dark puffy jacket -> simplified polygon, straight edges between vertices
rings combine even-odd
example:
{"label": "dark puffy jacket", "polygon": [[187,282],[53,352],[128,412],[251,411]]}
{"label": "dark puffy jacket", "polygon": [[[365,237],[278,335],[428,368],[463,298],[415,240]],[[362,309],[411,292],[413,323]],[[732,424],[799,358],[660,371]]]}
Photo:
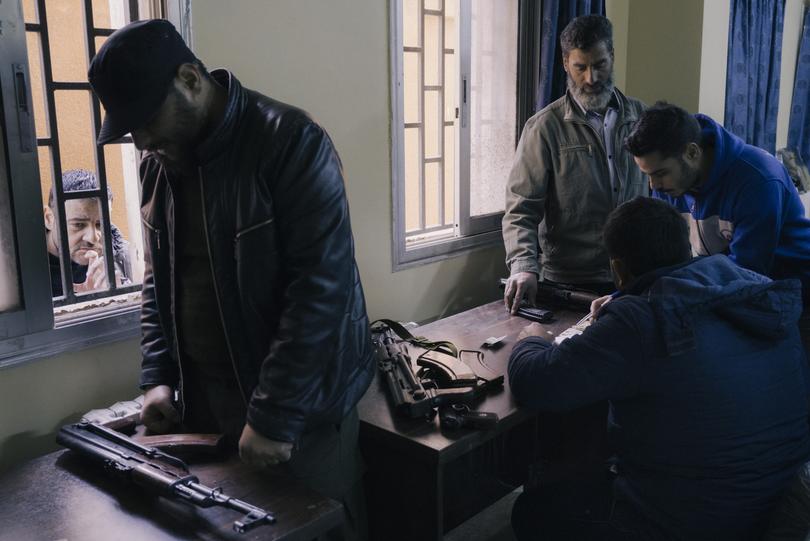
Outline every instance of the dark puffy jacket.
{"label": "dark puffy jacket", "polygon": [[582,333],[555,347],[539,338],[528,338],[515,346],[508,366],[511,390],[521,402],[539,409],[571,409],[605,399],[610,400],[609,430],[619,463],[616,488],[675,539],[759,539],[775,506],[800,465],[810,457],[807,415],[807,369],[796,323],[802,310],[800,281],[794,280],[774,281],[736,265],[724,255],[696,259],[686,265],[644,275],[629,292],[606,305],[598,320]]}
{"label": "dark puffy jacket", "polygon": [[[217,297],[228,348],[248,410],[247,422],[262,435],[278,441],[296,441],[303,432],[324,423],[339,421],[356,405],[373,377],[372,350],[364,298],[356,263],[341,163],[328,135],[304,112],[244,88],[228,71],[218,70],[211,74],[229,91],[225,116],[219,128],[197,149],[198,177],[203,193],[203,213]],[[173,266],[175,249],[173,182],[154,157],[147,155],[141,163],[142,201],[146,260],[142,299],[142,387],[159,384],[178,387],[181,377],[174,318]]]}

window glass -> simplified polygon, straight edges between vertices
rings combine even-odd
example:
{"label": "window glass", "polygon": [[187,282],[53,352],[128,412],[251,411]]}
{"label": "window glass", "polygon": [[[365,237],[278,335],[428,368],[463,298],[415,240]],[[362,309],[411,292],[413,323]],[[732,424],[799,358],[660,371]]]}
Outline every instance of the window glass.
{"label": "window glass", "polygon": [[45,88],[45,81],[42,62],[41,40],[41,36],[39,32],[27,31],[26,36],[29,64],[29,69],[31,89],[34,113],[35,131],[37,138],[47,138],[50,133],[48,124],[47,105],[44,88]]}
{"label": "window glass", "polygon": [[83,0],[46,0],[46,13],[47,17],[53,80],[60,82],[86,82],[89,61],[87,53],[85,24],[83,4]]}
{"label": "window glass", "polygon": [[129,259],[128,271],[126,275],[129,284],[141,284],[143,277],[143,248],[140,211],[140,193],[138,187],[138,152],[132,143],[114,145],[104,145],[104,153],[108,186],[110,193],[109,203],[114,250],[125,250],[127,254],[121,253],[122,258],[125,254]]}
{"label": "window glass", "polygon": [[120,28],[129,22],[129,0],[93,0],[93,22],[96,28],[115,29]]}
{"label": "window glass", "polygon": [[54,97],[57,120],[57,129],[59,137],[59,149],[61,170],[82,169],[92,171],[96,174],[95,137],[92,122],[91,95],[90,91],[82,90],[63,90],[54,92]]}
{"label": "window glass", "polygon": [[39,18],[37,8],[37,0],[23,0],[22,4],[24,16],[25,23],[39,23]]}
{"label": "window glass", "polygon": [[456,32],[457,8],[455,2],[436,0],[403,0],[403,57],[404,141],[405,217],[406,243],[416,243],[453,234],[455,203],[455,162],[458,158],[454,147],[457,99],[456,91],[459,74],[456,51],[448,43],[448,35],[455,41]]}
{"label": "window glass", "polygon": [[470,89],[471,93],[470,106],[470,216],[476,216],[503,211],[506,180],[512,165],[516,127],[518,15],[518,0],[476,0],[472,2],[472,43]]}

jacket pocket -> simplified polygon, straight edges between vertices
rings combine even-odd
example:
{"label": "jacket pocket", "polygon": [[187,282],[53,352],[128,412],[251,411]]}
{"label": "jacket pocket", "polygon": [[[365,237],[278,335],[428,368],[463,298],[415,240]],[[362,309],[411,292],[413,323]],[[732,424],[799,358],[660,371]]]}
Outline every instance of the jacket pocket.
{"label": "jacket pocket", "polygon": [[562,144],[561,143],[559,151],[561,155],[562,155],[574,152],[587,152],[590,156],[593,152],[593,148],[591,144],[572,144],[568,145]]}
{"label": "jacket pocket", "polygon": [[277,251],[275,235],[274,219],[272,217],[242,229],[235,234],[234,241],[234,256],[237,261],[252,259],[259,259],[266,255]]}
{"label": "jacket pocket", "polygon": [[241,305],[247,313],[250,326],[259,325],[253,329],[254,333],[259,332],[258,328],[274,328],[278,312],[277,308],[283,289],[283,277],[280,272],[279,253],[274,218],[268,218],[260,221],[237,232],[234,237],[234,255],[238,293]]}

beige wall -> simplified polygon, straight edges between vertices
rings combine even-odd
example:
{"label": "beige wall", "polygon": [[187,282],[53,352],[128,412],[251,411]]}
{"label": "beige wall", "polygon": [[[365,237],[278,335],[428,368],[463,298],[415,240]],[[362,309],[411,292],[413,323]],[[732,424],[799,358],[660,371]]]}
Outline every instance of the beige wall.
{"label": "beige wall", "polygon": [[627,69],[627,53],[630,0],[607,0],[605,3],[606,11],[606,15],[613,25],[614,57],[614,79],[616,87],[624,92],[626,87]]}
{"label": "beige wall", "polygon": [[629,2],[629,17],[627,43],[626,93],[651,104],[658,100],[666,100],[690,111],[697,111],[700,91],[700,68],[703,8],[703,0],[635,0]]}
{"label": "beige wall", "polygon": [[63,424],[77,421],[82,414],[91,409],[106,407],[120,400],[130,399],[138,395],[138,380],[140,359],[137,340],[129,340],[115,344],[27,363],[19,367],[0,370],[0,472],[20,461],[56,449],[54,439],[56,430]]}

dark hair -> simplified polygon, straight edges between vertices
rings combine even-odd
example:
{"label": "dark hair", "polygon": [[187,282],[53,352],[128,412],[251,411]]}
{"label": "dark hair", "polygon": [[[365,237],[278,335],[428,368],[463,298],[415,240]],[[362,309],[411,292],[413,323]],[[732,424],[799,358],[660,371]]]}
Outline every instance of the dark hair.
{"label": "dark hair", "polygon": [[577,17],[570,21],[563,31],[560,36],[560,43],[563,54],[567,56],[572,49],[589,50],[600,42],[605,42],[606,46],[609,51],[613,51],[612,30],[612,24],[606,17],[598,15],[588,15]]}
{"label": "dark hair", "polygon": [[[97,178],[92,172],[81,169],[74,169],[63,172],[62,177],[63,192],[68,192],[90,190],[99,189],[99,184]],[[49,195],[48,202],[48,206],[52,209],[54,208],[55,194],[55,190],[52,185]],[[108,200],[112,202],[113,198],[112,192],[108,184],[107,189]]]}
{"label": "dark hair", "polygon": [[687,223],[674,207],[661,200],[640,196],[617,207],[609,216],[603,232],[604,243],[609,257],[622,259],[631,273],[636,277],[653,270],[687,261],[692,257]]}
{"label": "dark hair", "polygon": [[635,156],[643,156],[657,151],[661,153],[663,158],[678,157],[682,155],[689,143],[701,144],[701,128],[696,118],[685,110],[677,106],[660,100],[641,114],[631,133],[626,138],[624,144],[628,151]]}

